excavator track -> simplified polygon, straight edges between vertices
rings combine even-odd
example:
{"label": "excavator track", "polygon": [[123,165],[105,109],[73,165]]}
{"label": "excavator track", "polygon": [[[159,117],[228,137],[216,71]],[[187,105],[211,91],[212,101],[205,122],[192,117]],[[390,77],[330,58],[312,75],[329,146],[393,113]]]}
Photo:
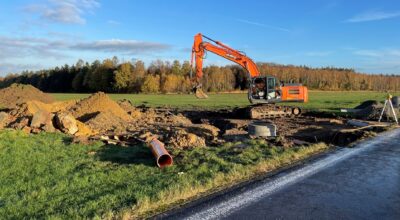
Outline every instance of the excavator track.
{"label": "excavator track", "polygon": [[288,106],[280,106],[273,104],[262,104],[260,105],[252,106],[248,107],[247,112],[248,113],[250,118],[253,119],[266,119],[282,117],[295,117],[300,115],[302,110],[298,107]]}

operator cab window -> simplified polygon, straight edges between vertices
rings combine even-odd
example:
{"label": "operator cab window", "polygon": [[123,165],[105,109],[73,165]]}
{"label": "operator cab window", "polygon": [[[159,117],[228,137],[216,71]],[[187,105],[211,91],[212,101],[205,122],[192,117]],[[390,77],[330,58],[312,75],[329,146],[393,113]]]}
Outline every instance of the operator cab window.
{"label": "operator cab window", "polygon": [[268,99],[271,99],[276,98],[276,93],[275,89],[276,85],[276,79],[273,77],[268,77],[267,80],[267,91]]}

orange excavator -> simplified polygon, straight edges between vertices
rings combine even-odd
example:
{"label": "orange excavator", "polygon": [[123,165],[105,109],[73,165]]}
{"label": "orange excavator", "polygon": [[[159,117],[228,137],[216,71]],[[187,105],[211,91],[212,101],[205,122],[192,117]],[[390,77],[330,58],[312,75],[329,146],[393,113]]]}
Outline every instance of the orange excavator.
{"label": "orange excavator", "polygon": [[[200,33],[194,36],[194,42],[192,52],[191,64],[193,70],[193,61],[195,61],[195,78],[192,77],[194,91],[197,98],[209,98],[203,91],[201,82],[203,77],[203,63],[204,57],[207,51],[214,53],[239,65],[245,69],[248,73],[249,83],[248,98],[251,104],[255,104],[248,108],[249,117],[253,119],[258,119],[288,116],[297,116],[301,114],[301,109],[296,107],[276,105],[276,103],[285,102],[308,102],[308,92],[307,87],[298,84],[278,82],[276,78],[272,76],[263,76],[259,71],[257,66],[252,59],[248,57],[242,52],[234,49],[218,41],[216,41]],[[203,38],[207,39],[209,41],[203,41]]]}

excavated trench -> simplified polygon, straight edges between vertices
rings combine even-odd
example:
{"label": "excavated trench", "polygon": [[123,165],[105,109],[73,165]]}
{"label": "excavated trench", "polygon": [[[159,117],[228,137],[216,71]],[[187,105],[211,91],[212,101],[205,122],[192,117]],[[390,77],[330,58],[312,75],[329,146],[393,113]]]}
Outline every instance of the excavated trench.
{"label": "excavated trench", "polygon": [[[336,116],[332,114],[327,115],[323,113],[319,114],[314,112],[308,113],[298,117],[284,117],[261,120],[277,125],[277,134],[280,140],[277,144],[285,146],[290,146],[294,144],[308,144],[321,142],[341,146],[345,146],[364,137],[368,137],[374,132],[380,132],[385,129],[380,127],[375,127],[368,130],[356,130],[353,126],[347,125],[345,118]],[[197,110],[179,111],[186,117],[196,124],[208,124],[216,127],[220,130],[218,134],[219,137],[230,141],[239,141],[248,138],[247,131],[248,124],[256,120],[248,119],[244,108],[236,108],[231,110],[217,110],[213,111],[207,110]],[[236,136],[238,138],[230,138]],[[273,138],[269,139],[273,142]]]}

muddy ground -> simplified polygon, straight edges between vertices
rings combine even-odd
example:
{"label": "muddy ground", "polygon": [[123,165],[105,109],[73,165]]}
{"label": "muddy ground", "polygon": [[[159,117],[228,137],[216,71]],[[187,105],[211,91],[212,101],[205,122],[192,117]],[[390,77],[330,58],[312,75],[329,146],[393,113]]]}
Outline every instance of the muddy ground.
{"label": "muddy ground", "polygon": [[[0,94],[7,98],[0,99],[0,105],[8,107],[0,112],[0,128],[9,128],[22,130],[28,133],[49,132],[62,132],[75,136],[75,141],[84,142],[92,140],[102,140],[108,143],[127,145],[137,142],[150,142],[154,137],[165,143],[168,148],[179,148],[217,146],[227,142],[244,141],[252,138],[247,134],[248,124],[255,120],[247,119],[246,108],[238,108],[212,111],[206,110],[187,110],[167,108],[152,108],[144,106],[135,106],[127,100],[114,101],[109,98],[107,94],[101,92],[93,94],[87,98],[80,100],[73,100],[61,102],[54,102],[50,96],[31,86],[13,85],[8,88],[0,90]],[[291,117],[268,119],[262,120],[277,125],[277,136],[268,138],[268,141],[277,146],[290,147],[297,145],[307,145],[313,143],[324,142],[328,144],[345,145],[382,128],[359,129],[347,124],[347,119],[336,117],[328,117],[314,113],[315,114],[305,114],[299,117]],[[366,105],[363,109],[370,108],[372,104]],[[376,107],[372,112],[376,114]]]}

